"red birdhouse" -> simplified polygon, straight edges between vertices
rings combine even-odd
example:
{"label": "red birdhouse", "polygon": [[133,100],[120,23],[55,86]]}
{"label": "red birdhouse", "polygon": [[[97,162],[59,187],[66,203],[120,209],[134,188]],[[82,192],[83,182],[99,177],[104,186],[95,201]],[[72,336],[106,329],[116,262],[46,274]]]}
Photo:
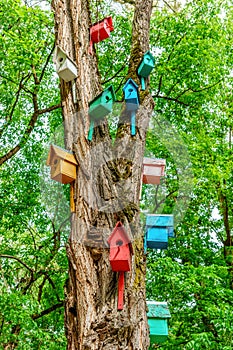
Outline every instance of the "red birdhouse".
{"label": "red birdhouse", "polygon": [[117,223],[113,231],[108,240],[108,242],[110,246],[110,263],[113,271],[117,271],[118,272],[122,271],[127,272],[125,271],[130,271],[131,265],[131,257],[132,247],[129,236],[128,235],[124,227],[121,222],[117,222]]}
{"label": "red birdhouse", "polygon": [[92,51],[93,43],[97,43],[104,40],[105,39],[109,38],[110,34],[110,32],[114,30],[113,24],[112,21],[112,16],[105,18],[90,26],[90,53],[92,53]]}
{"label": "red birdhouse", "polygon": [[123,308],[124,281],[124,272],[130,271],[131,267],[131,256],[133,253],[133,251],[130,239],[124,227],[121,222],[117,222],[117,223],[113,231],[108,240],[110,247],[110,258],[109,256],[111,266],[113,271],[119,272],[118,287],[118,310],[122,310]]}

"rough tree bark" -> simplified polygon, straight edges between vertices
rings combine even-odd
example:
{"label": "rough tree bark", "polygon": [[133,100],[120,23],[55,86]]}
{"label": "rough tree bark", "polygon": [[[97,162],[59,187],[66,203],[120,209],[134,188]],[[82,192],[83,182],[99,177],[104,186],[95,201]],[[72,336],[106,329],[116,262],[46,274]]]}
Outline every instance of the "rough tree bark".
{"label": "rough tree bark", "polygon": [[[62,47],[78,65],[78,76],[76,82],[77,104],[72,100],[71,83],[61,82],[60,88],[64,123],[66,148],[74,152],[79,163],[75,185],[75,200],[76,210],[71,219],[71,232],[67,249],[69,264],[69,281],[66,288],[65,323],[69,350],[84,349],[130,349],[139,350],[148,349],[149,343],[145,295],[145,258],[143,250],[143,235],[139,223],[139,204],[142,161],[147,128],[154,105],[148,90],[140,93],[140,108],[137,114],[137,133],[135,137],[130,136],[129,117],[124,109],[119,119],[117,137],[113,147],[108,130],[107,119],[96,126],[92,142],[86,141],[89,126],[88,103],[102,90],[96,55],[88,54],[89,44],[90,11],[88,0],[53,0],[52,5],[55,21],[56,44]],[[123,311],[117,311],[117,286],[118,274],[111,271],[107,240],[118,220],[123,222],[132,240],[134,252],[131,271],[126,273]],[[137,0],[135,6],[131,52],[128,75],[139,83],[136,70],[142,56],[149,48],[149,28],[152,4],[152,0]]]}

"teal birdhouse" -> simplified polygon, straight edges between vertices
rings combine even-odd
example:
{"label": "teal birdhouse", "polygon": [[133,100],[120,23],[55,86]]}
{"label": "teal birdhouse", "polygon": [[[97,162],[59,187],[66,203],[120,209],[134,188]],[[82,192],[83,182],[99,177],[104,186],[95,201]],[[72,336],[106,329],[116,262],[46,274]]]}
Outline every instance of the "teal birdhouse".
{"label": "teal birdhouse", "polygon": [[145,90],[145,78],[147,78],[148,77],[155,66],[155,59],[151,53],[149,52],[151,51],[147,51],[144,55],[138,67],[137,72],[140,78],[141,82],[141,89],[144,90]]}
{"label": "teal birdhouse", "polygon": [[136,135],[136,112],[139,107],[140,102],[139,104],[138,86],[134,81],[134,80],[130,78],[126,83],[123,88],[125,103],[126,101],[126,110],[130,111],[131,115],[131,134],[132,136]]}
{"label": "teal birdhouse", "polygon": [[147,311],[148,322],[150,333],[150,341],[151,345],[155,344],[159,344],[167,340],[168,336],[168,320],[171,316],[168,307],[167,302],[166,302],[147,301],[148,313]]}
{"label": "teal birdhouse", "polygon": [[90,118],[90,126],[88,136],[88,140],[91,141],[92,139],[95,121],[101,120],[109,114],[112,110],[113,104],[116,98],[113,86],[112,85],[107,88],[94,99],[89,103],[89,113],[88,111]]}
{"label": "teal birdhouse", "polygon": [[173,220],[173,215],[159,214],[149,214],[146,218],[146,225],[145,246],[145,250],[148,246],[148,248],[157,249],[167,249],[168,245],[168,238],[174,236],[173,225],[174,225]]}

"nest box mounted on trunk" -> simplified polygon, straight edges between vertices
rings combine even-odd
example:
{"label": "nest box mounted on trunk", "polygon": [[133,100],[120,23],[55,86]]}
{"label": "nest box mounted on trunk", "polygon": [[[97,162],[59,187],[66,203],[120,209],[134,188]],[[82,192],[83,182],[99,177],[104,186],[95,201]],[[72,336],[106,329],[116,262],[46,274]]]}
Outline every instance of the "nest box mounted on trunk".
{"label": "nest box mounted on trunk", "polygon": [[154,344],[159,344],[167,340],[168,334],[168,320],[171,316],[168,307],[167,302],[166,302],[147,301],[148,312],[147,313],[149,327],[150,333],[150,339],[151,345]]}
{"label": "nest box mounted on trunk", "polygon": [[157,249],[167,249],[168,243],[168,238],[174,236],[173,226],[174,224],[173,215],[165,214],[149,214],[146,218],[146,229],[145,244],[145,248],[150,247],[148,248]]}
{"label": "nest box mounted on trunk", "polygon": [[126,83],[123,88],[125,103],[126,101],[126,110],[131,112],[131,134],[132,136],[136,135],[136,112],[139,107],[139,103],[138,86],[134,81],[134,80],[130,78]]}
{"label": "nest box mounted on trunk", "polygon": [[104,119],[112,110],[113,104],[116,98],[113,86],[111,85],[102,92],[89,103],[89,109],[88,113],[90,118],[90,126],[88,136],[88,140],[91,141],[92,139],[94,128],[94,124],[96,121]]}
{"label": "nest box mounted on trunk", "polygon": [[141,90],[145,90],[145,78],[149,78],[148,77],[150,74],[155,65],[155,60],[152,54],[148,51],[144,54],[144,55],[137,70],[137,72],[140,78],[141,82]]}
{"label": "nest box mounted on trunk", "polygon": [[165,175],[165,171],[166,161],[165,159],[158,159],[144,158],[143,161],[143,175],[142,180],[144,184],[160,184],[160,178]]}
{"label": "nest box mounted on trunk", "polygon": [[60,78],[61,78],[66,82],[72,81],[73,80],[77,77],[78,73],[77,66],[73,60],[58,46],[56,46],[54,55],[53,60],[53,61],[56,65],[56,71]]}
{"label": "nest box mounted on trunk", "polygon": [[46,164],[51,167],[51,177],[52,179],[61,183],[65,184],[73,182],[76,178],[76,170],[77,162],[73,154],[72,153],[57,146],[51,144],[49,153]]}
{"label": "nest box mounted on trunk", "polygon": [[103,19],[91,25],[90,30],[90,48],[89,50],[91,54],[93,50],[93,44],[96,43],[97,43],[106,39],[109,38],[110,34],[110,32],[114,30],[114,29],[111,16],[108,17]]}
{"label": "nest box mounted on trunk", "polygon": [[110,248],[110,254],[109,258],[111,266],[113,271],[119,272],[118,287],[118,310],[123,310],[124,281],[124,272],[130,271],[131,267],[131,255],[133,255],[133,251],[131,242],[129,237],[122,223],[118,221],[113,231],[108,240]]}

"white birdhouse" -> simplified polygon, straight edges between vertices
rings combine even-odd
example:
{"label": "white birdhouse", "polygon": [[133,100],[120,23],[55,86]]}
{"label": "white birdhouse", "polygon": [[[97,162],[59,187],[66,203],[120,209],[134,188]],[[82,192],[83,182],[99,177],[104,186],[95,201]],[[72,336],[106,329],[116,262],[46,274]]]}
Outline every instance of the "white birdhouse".
{"label": "white birdhouse", "polygon": [[53,60],[56,65],[56,71],[60,78],[61,78],[66,82],[72,81],[73,80],[77,77],[78,73],[77,67],[74,61],[58,46],[56,46]]}

